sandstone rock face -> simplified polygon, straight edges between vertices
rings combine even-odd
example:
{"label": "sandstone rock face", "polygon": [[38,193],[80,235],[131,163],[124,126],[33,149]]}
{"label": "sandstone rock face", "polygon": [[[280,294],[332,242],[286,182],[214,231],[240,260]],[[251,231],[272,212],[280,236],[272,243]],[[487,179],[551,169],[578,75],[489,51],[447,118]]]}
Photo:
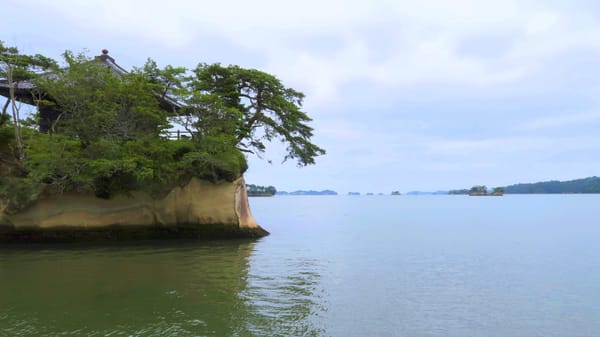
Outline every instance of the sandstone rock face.
{"label": "sandstone rock face", "polygon": [[156,199],[142,192],[135,192],[128,196],[117,196],[108,200],[96,198],[95,196],[71,193],[39,200],[29,208],[17,214],[0,216],[0,239],[22,241],[42,239],[48,236],[55,239],[67,237],[84,239],[96,235],[106,239],[126,237],[123,233],[134,234],[131,238],[161,238],[161,236],[187,236],[203,238],[223,237],[263,236],[269,234],[258,225],[250,212],[244,179],[216,184],[193,178],[186,186],[173,188],[164,198]]}

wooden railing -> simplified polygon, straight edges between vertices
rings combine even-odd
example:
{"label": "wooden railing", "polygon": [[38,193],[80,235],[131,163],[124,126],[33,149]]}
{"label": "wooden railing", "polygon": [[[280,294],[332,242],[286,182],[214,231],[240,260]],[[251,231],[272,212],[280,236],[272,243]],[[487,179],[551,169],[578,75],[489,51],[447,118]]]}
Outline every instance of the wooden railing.
{"label": "wooden railing", "polygon": [[167,131],[168,137],[170,139],[193,138],[192,137],[192,133],[186,130],[177,130],[173,131]]}

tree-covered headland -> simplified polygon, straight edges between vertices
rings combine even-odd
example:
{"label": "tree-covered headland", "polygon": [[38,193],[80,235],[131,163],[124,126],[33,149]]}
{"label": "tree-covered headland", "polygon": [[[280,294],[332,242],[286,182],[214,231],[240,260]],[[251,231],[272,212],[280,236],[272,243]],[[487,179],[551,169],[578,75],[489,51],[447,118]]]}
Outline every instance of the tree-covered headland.
{"label": "tree-covered headland", "polygon": [[247,188],[247,192],[248,196],[274,196],[277,192],[276,188],[273,186],[263,186],[251,184],[247,184],[246,186]]}
{"label": "tree-covered headland", "polygon": [[[27,55],[0,42],[0,94],[6,98],[0,113],[0,211],[11,213],[23,209],[42,196],[69,192],[92,193],[102,199],[139,190],[158,195],[194,177],[214,182],[233,181],[247,170],[246,155],[263,153],[269,141],[279,140],[287,145],[285,160],[295,160],[299,166],[314,164],[316,157],[326,152],[311,142],[313,130],[309,125],[311,119],[302,109],[304,94],[285,86],[274,76],[255,69],[201,63],[194,69],[169,66],[161,68],[150,59],[142,66],[128,72],[119,67],[105,50],[101,58],[65,52],[60,62],[41,55]],[[24,119],[23,104],[33,105],[36,112]],[[180,129],[180,137],[174,137],[172,131],[174,126]]]}

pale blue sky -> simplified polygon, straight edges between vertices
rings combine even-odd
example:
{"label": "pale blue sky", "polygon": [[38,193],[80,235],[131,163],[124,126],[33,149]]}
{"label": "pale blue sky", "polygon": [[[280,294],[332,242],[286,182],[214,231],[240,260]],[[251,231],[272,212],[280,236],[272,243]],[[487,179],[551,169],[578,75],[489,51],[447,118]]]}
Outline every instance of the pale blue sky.
{"label": "pale blue sky", "polygon": [[286,85],[306,93],[305,110],[314,120],[315,142],[329,152],[313,166],[299,169],[292,163],[280,164],[283,148],[273,143],[266,155],[274,164],[251,158],[246,178],[249,183],[276,186],[279,190],[314,189],[333,189],[341,193],[452,189],[481,184],[491,186],[556,179],[563,180],[600,175],[600,6],[597,1],[430,0],[412,1],[342,1],[312,0],[291,2],[271,0],[245,1],[112,1],[47,1],[7,0],[2,7],[8,11],[0,21],[0,39],[28,53],[40,53],[57,58],[64,50],[81,51],[88,48],[90,56],[98,54],[103,47],[124,67],[141,66],[149,56],[162,65],[194,67],[198,62],[218,62],[260,69],[278,76]]}

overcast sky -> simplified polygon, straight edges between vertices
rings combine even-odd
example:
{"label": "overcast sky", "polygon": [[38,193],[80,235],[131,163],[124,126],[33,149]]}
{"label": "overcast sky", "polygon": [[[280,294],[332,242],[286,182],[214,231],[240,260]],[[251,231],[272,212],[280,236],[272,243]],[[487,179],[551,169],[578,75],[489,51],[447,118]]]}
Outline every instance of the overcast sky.
{"label": "overcast sky", "polygon": [[590,0],[543,1],[509,0],[330,1],[326,0],[285,1],[269,0],[238,1],[128,0],[48,1],[4,0],[0,29],[0,40],[27,53],[41,53],[58,59],[64,50],[89,51],[90,56],[98,55],[103,47],[125,68],[142,65],[149,56],[160,64],[193,67],[200,62],[234,64],[275,74],[285,85],[306,93],[305,110],[314,120],[314,142],[328,151],[313,167],[297,168],[293,162],[281,164],[283,147],[274,143],[262,161],[251,157],[247,183],[276,186],[278,190],[332,189],[344,194],[350,191],[380,192],[466,188],[479,183],[492,186],[557,179],[564,180],[600,175],[600,1]]}

